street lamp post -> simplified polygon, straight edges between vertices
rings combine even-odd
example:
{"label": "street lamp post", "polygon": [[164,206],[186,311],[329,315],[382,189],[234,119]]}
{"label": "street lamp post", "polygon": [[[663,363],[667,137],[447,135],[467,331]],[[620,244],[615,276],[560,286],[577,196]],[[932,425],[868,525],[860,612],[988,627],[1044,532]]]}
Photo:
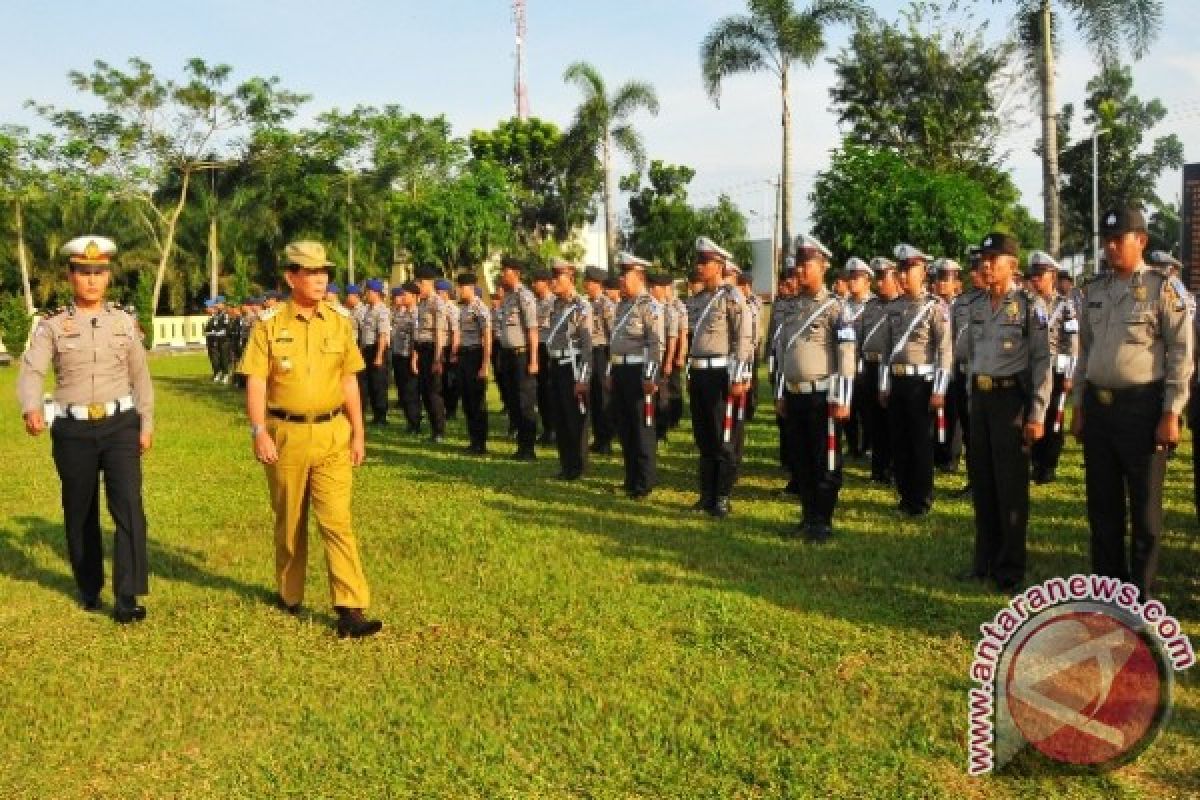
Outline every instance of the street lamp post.
{"label": "street lamp post", "polygon": [[1092,140],[1093,160],[1092,212],[1093,222],[1093,269],[1091,273],[1095,274],[1099,271],[1100,255],[1099,218],[1099,178],[1098,155],[1098,138],[1110,131],[1104,128],[1096,128],[1093,132]]}

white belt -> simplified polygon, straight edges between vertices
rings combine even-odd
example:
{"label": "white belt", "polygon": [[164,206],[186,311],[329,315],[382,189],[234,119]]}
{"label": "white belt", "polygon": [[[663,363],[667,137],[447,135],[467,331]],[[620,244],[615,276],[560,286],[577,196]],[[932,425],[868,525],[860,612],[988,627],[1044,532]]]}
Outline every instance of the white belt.
{"label": "white belt", "polygon": [[610,363],[617,365],[637,365],[645,363],[646,359],[644,355],[638,354],[630,354],[626,355],[614,354],[610,356]]}
{"label": "white belt", "polygon": [[830,385],[830,379],[828,377],[814,381],[786,382],[785,387],[788,392],[795,394],[811,394],[816,392],[827,391]]}
{"label": "white belt", "polygon": [[894,375],[903,376],[922,376],[931,375],[935,372],[932,364],[920,365],[894,364],[890,366]]}
{"label": "white belt", "polygon": [[706,369],[727,368],[730,362],[728,356],[719,356],[717,357],[697,357],[688,359],[691,369]]}
{"label": "white belt", "polygon": [[1055,355],[1054,368],[1057,373],[1065,373],[1070,366],[1073,358],[1069,355]]}
{"label": "white belt", "polygon": [[548,350],[550,357],[557,359],[569,358],[573,357],[572,351],[568,349],[564,349],[560,350]]}
{"label": "white belt", "polygon": [[574,357],[570,356],[564,357],[559,357],[555,356],[554,358],[556,363],[561,366],[574,365],[575,361]]}
{"label": "white belt", "polygon": [[128,395],[109,402],[83,405],[55,405],[55,416],[62,418],[69,417],[81,421],[98,420],[113,416],[118,413],[134,408],[134,398]]}

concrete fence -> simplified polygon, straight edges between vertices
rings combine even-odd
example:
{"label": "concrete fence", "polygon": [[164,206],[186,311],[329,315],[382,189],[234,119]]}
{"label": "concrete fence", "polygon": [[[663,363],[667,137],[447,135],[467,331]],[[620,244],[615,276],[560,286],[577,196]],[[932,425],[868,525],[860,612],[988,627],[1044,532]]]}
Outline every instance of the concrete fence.
{"label": "concrete fence", "polygon": [[187,348],[206,345],[203,328],[208,318],[205,314],[193,316],[161,316],[153,318],[154,337],[154,349],[181,348]]}

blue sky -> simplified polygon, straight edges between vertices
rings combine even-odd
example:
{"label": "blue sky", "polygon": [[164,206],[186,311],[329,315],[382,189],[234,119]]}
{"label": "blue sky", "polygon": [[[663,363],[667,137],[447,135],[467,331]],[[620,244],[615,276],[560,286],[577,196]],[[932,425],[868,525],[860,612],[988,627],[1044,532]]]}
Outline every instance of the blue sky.
{"label": "blue sky", "polygon": [[[56,2],[11,2],[6,10],[6,45],[0,52],[0,122],[37,122],[23,104],[29,98],[65,105],[81,104],[65,77],[69,68],[85,69],[98,57],[119,64],[135,54],[172,73],[191,55],[235,66],[237,76],[278,75],[286,87],[313,95],[303,114],[307,118],[329,108],[394,102],[420,114],[445,113],[460,136],[512,115],[513,33],[509,0],[444,0],[428,2],[365,0],[212,0],[208,2],[124,0],[60,0]],[[697,168],[693,197],[706,202],[725,189],[751,216],[751,234],[765,234],[774,201],[767,183],[779,171],[778,92],[767,75],[736,78],[727,84],[719,110],[703,94],[698,65],[698,43],[717,18],[744,10],[743,0],[529,0],[528,78],[533,113],[565,125],[578,101],[577,89],[562,84],[562,70],[573,60],[595,63],[612,85],[633,77],[648,80],[659,90],[661,114],[640,121],[651,157]],[[1163,30],[1152,53],[1134,66],[1136,91],[1143,97],[1159,96],[1174,113],[1154,133],[1178,133],[1190,160],[1200,160],[1200,24],[1193,2],[1167,0]],[[823,61],[794,77],[797,226],[804,227],[808,184],[839,140],[835,117],[827,110],[832,68]],[[1035,117],[1013,105],[1003,145],[1011,151],[1009,165],[1028,205],[1040,216],[1040,169],[1031,149],[1038,130]],[[1079,102],[1095,67],[1073,32],[1059,62],[1060,102]],[[1006,34],[1012,2],[968,6],[991,40]],[[906,2],[874,2],[877,14],[893,20]],[[1160,189],[1171,200],[1179,194],[1179,174],[1166,175]],[[830,55],[846,41],[844,30],[830,37]]]}

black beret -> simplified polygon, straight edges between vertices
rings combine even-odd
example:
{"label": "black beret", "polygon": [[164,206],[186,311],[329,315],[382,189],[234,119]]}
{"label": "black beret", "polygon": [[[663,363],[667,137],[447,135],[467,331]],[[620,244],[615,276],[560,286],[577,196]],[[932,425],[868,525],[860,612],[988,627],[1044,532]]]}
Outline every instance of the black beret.
{"label": "black beret", "polygon": [[416,280],[435,280],[440,277],[440,272],[433,264],[421,264],[414,269],[414,276]]}
{"label": "black beret", "polygon": [[539,268],[531,271],[530,276],[530,280],[535,282],[538,281],[548,281],[552,279],[552,275],[549,269]]}
{"label": "black beret", "polygon": [[511,256],[504,256],[501,260],[501,268],[507,270],[515,270],[520,272],[524,270],[524,266],[523,262],[516,258]]}
{"label": "black beret", "polygon": [[993,232],[986,235],[981,242],[979,249],[981,255],[992,254],[1000,254],[1020,257],[1020,244],[1014,236],[1001,232]]}
{"label": "black beret", "polygon": [[408,281],[410,282],[405,283],[402,288],[407,292],[411,294],[419,294],[420,290],[419,286],[413,281]]}
{"label": "black beret", "polygon": [[1111,209],[1107,211],[1101,216],[1100,225],[1100,234],[1105,237],[1118,236],[1128,232],[1147,232],[1147,227],[1145,218],[1140,208],[1130,206]]}
{"label": "black beret", "polygon": [[654,273],[648,277],[648,285],[655,286],[666,287],[673,285],[673,280],[669,274],[665,273]]}
{"label": "black beret", "polygon": [[607,280],[610,276],[607,270],[601,268],[596,266],[588,266],[585,271],[584,280],[602,283]]}
{"label": "black beret", "polygon": [[609,277],[604,282],[604,289],[620,289],[620,283],[619,278],[615,277]]}
{"label": "black beret", "polygon": [[476,285],[478,281],[477,276],[473,273],[460,273],[456,279],[457,285],[462,286],[472,286]]}

